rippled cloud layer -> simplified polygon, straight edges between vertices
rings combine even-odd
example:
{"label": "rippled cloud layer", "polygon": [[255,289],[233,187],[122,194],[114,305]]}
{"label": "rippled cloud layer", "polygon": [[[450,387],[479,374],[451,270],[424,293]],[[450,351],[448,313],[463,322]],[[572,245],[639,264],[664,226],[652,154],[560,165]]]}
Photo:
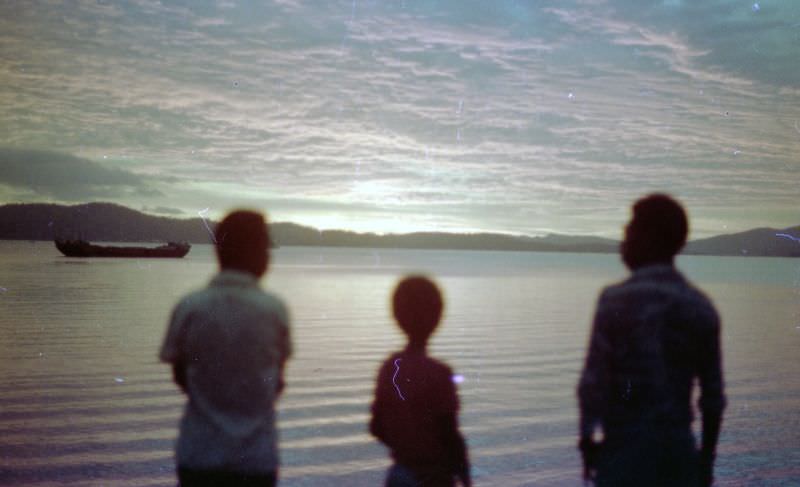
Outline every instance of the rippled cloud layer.
{"label": "rippled cloud layer", "polygon": [[[631,200],[649,191],[668,191],[685,200],[693,217],[695,237],[762,226],[786,227],[800,222],[797,209],[800,142],[800,75],[796,54],[800,39],[800,5],[788,0],[759,3],[716,0],[705,2],[618,0],[578,0],[551,2],[438,0],[385,2],[373,0],[175,3],[141,0],[124,3],[87,1],[65,6],[52,2],[4,3],[0,10],[0,146],[15,154],[50,152],[54,160],[68,160],[96,176],[66,178],[61,185],[42,172],[45,162],[0,166],[0,201],[30,201],[104,198],[140,208],[159,208],[191,215],[206,207],[218,212],[239,204],[266,208],[274,220],[291,220],[312,225],[374,231],[483,230],[531,234],[554,232],[618,236]],[[122,191],[109,191],[111,174],[124,179]]]}

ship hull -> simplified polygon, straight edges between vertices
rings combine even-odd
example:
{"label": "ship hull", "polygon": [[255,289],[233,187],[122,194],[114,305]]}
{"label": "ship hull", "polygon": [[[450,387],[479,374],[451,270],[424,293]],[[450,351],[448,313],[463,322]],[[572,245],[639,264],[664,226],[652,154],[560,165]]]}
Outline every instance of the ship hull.
{"label": "ship hull", "polygon": [[55,240],[55,245],[60,252],[68,257],[100,257],[123,258],[182,258],[188,253],[191,247],[188,243],[171,243],[157,247],[104,246],[92,244],[88,242],[80,240]]}

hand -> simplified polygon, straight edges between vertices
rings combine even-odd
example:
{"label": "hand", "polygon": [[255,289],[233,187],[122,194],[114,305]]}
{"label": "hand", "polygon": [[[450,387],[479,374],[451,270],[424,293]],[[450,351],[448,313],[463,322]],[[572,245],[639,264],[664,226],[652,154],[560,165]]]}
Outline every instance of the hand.
{"label": "hand", "polygon": [[597,465],[601,444],[596,442],[589,438],[582,438],[579,442],[578,447],[581,452],[583,467],[583,478],[585,482],[594,482],[597,472]]}

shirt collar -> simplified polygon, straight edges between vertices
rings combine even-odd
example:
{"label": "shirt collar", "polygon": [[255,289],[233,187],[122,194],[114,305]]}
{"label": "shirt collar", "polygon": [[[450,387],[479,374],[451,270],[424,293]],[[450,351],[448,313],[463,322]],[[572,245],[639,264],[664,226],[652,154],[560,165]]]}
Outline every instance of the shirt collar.
{"label": "shirt collar", "polygon": [[654,278],[671,276],[672,277],[682,277],[680,272],[676,269],[674,265],[658,263],[656,264],[650,264],[640,267],[631,273],[633,278]]}
{"label": "shirt collar", "polygon": [[242,271],[227,269],[223,269],[211,280],[210,286],[225,286],[248,287],[254,287],[258,285],[258,279],[253,274]]}

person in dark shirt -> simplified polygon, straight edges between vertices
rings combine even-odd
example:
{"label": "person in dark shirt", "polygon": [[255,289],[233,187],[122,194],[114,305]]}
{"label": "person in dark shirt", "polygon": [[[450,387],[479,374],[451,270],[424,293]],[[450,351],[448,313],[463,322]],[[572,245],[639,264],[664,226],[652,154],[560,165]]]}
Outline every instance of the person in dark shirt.
{"label": "person in dark shirt", "polygon": [[[604,288],[598,302],[585,364],[578,387],[580,411],[580,447],[584,464],[584,478],[600,486],[710,486],[713,481],[713,464],[725,401],[721,365],[719,318],[710,300],[688,282],[674,266],[674,257],[684,245],[688,231],[688,222],[683,208],[668,195],[654,194],[637,201],[621,247],[622,259],[633,274],[622,283]],[[699,409],[702,413],[702,443],[698,452],[691,431],[692,414],[691,397],[695,379],[700,387]],[[603,435],[602,443],[593,439],[597,428]]]}
{"label": "person in dark shirt", "polygon": [[371,408],[370,432],[388,447],[395,463],[388,472],[385,486],[390,487],[444,487],[454,486],[457,478],[465,486],[471,486],[467,449],[463,438],[458,429],[458,417],[459,403],[452,370],[445,364],[427,355],[426,348],[429,338],[439,324],[443,306],[441,295],[435,284],[425,277],[411,276],[400,281],[393,295],[393,310],[397,323],[409,339],[405,349],[391,355],[383,364],[378,373],[374,401]]}

